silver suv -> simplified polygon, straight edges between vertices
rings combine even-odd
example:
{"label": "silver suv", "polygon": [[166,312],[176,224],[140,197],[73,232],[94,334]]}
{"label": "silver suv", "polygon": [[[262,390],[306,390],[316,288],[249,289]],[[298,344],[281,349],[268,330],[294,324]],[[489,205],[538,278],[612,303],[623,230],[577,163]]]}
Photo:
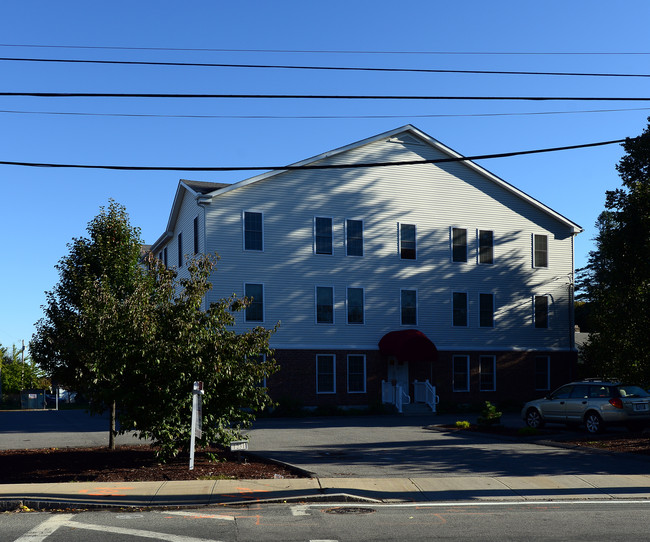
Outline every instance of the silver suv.
{"label": "silver suv", "polygon": [[626,425],[632,428],[650,425],[650,394],[638,386],[624,385],[616,382],[589,380],[566,384],[543,398],[525,403],[521,416],[529,427],[540,428],[547,422],[562,423],[569,425],[577,425],[584,424],[589,433],[600,433],[606,424]]}

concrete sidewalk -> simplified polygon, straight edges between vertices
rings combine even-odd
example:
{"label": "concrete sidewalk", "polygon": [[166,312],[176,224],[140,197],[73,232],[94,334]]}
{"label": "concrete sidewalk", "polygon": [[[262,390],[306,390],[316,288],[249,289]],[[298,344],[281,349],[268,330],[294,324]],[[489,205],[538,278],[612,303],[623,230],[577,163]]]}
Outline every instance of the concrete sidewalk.
{"label": "concrete sidewalk", "polygon": [[40,509],[75,508],[156,507],[191,507],[212,505],[257,504],[265,502],[297,503],[304,502],[333,502],[360,501],[380,503],[403,502],[512,501],[532,501],[606,499],[650,499],[650,475],[595,475],[517,476],[502,476],[496,477],[474,476],[400,478],[322,478],[247,480],[218,480],[118,483],[60,483],[0,485],[0,510],[10,510],[23,506]]}

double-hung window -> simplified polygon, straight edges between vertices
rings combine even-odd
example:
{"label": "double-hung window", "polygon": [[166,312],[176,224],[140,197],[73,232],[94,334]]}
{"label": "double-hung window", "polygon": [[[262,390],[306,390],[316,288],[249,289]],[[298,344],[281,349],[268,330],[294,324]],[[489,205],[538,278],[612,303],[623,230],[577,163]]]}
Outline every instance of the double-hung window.
{"label": "double-hung window", "polygon": [[249,299],[250,303],[246,308],[245,313],[245,322],[264,322],[264,285],[262,284],[246,283],[244,287],[245,291],[245,297]]}
{"label": "double-hung window", "polygon": [[548,235],[533,234],[533,267],[540,268],[548,268]]}
{"label": "double-hung window", "polygon": [[493,252],[494,238],[493,231],[489,230],[478,230],[478,262],[480,265],[489,264],[493,264],[494,258]]}
{"label": "double-hung window", "polygon": [[364,324],[364,288],[348,287],[347,290],[347,324]]}
{"label": "double-hung window", "polygon": [[547,356],[535,356],[535,390],[540,391],[546,391],[550,389],[550,358]]}
{"label": "double-hung window", "polygon": [[453,292],[452,297],[452,322],[454,327],[468,327],[468,301],[466,292]]}
{"label": "double-hung window", "polygon": [[401,259],[416,259],[417,250],[416,241],[416,226],[413,224],[407,224],[399,223],[399,250]]}
{"label": "double-hung window", "polygon": [[543,295],[541,296],[534,296],[534,328],[548,328],[549,316],[549,300],[548,296]]}
{"label": "double-hung window", "polygon": [[314,249],[316,254],[324,254],[331,255],[333,248],[332,231],[333,233],[332,222],[332,218],[326,217],[314,217]]}
{"label": "double-hung window", "polygon": [[363,220],[358,220],[346,219],[346,252],[347,256],[363,256],[364,252],[363,239]]}
{"label": "double-hung window", "polygon": [[183,243],[182,232],[180,232],[177,237],[178,261],[178,268],[182,267],[183,263]]}
{"label": "double-hung window", "polygon": [[454,392],[465,392],[469,391],[469,356],[463,355],[456,355],[452,357],[453,371],[453,379],[452,388]]}
{"label": "double-hung window", "polygon": [[335,359],[334,355],[329,354],[327,355],[316,355],[316,371],[317,373],[316,377],[317,393],[336,393],[336,380]]}
{"label": "double-hung window", "polygon": [[467,262],[467,230],[463,228],[457,228],[453,227],[451,232],[452,244],[452,262]]}
{"label": "double-hung window", "polygon": [[347,359],[348,363],[348,393],[366,393],[366,355],[350,354]]}
{"label": "double-hung window", "polygon": [[485,355],[479,356],[479,362],[480,382],[479,387],[480,391],[496,391],[496,367],[495,356]]}
{"label": "double-hung window", "polygon": [[486,293],[479,293],[479,327],[494,327],[494,294]]}
{"label": "double-hung window", "polygon": [[195,217],[193,221],[193,232],[194,238],[193,236],[194,247],[193,245],[195,255],[198,254],[199,250],[199,228],[198,217]]}
{"label": "double-hung window", "polygon": [[417,325],[417,290],[411,290],[401,289],[401,325]]}
{"label": "double-hung window", "polygon": [[248,251],[264,251],[263,234],[263,214],[259,212],[244,211],[243,216],[244,242],[244,249]]}
{"label": "double-hung window", "polygon": [[320,324],[334,324],[334,288],[327,286],[316,286],[316,322]]}

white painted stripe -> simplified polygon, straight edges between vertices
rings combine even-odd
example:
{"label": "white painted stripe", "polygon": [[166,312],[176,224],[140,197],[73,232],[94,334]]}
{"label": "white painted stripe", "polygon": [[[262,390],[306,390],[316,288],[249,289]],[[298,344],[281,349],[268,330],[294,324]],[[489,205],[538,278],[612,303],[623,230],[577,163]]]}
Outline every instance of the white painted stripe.
{"label": "white painted stripe", "polygon": [[50,517],[50,518],[38,525],[14,541],[17,542],[40,542],[44,540],[53,533],[60,527],[66,524],[73,516],[73,514],[57,514]]}
{"label": "white painted stripe", "polygon": [[136,529],[130,529],[110,526],[89,524],[79,522],[71,521],[67,525],[79,529],[89,530],[134,536],[168,542],[220,542],[215,540],[176,535]]}
{"label": "white painted stripe", "polygon": [[307,508],[339,508],[352,507],[357,508],[361,506],[377,508],[393,508],[458,507],[509,506],[547,505],[551,504],[574,505],[578,504],[585,505],[600,505],[611,504],[615,505],[624,504],[641,504],[650,505],[650,500],[638,500],[608,499],[603,498],[592,500],[555,500],[533,501],[520,500],[514,501],[494,501],[442,502],[400,503],[382,503],[378,504],[372,503],[351,503],[339,504],[333,503],[325,504],[324,503],[303,505]]}
{"label": "white painted stripe", "polygon": [[234,516],[214,514],[205,514],[197,512],[172,511],[170,512],[161,512],[165,515],[174,515],[185,516],[194,518],[199,519],[218,519],[223,520],[234,521],[235,517]]}
{"label": "white painted stripe", "polygon": [[290,507],[291,512],[293,516],[305,516],[310,515],[307,511],[308,507],[307,505],[294,505]]}

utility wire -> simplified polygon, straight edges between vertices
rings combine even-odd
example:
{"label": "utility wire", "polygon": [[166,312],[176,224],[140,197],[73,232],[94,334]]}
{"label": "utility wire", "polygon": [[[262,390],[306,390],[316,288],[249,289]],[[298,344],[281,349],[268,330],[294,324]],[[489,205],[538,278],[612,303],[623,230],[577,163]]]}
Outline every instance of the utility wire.
{"label": "utility wire", "polygon": [[638,111],[648,111],[650,108],[622,108],[620,109],[600,109],[565,111],[553,111],[506,113],[479,113],[457,114],[414,114],[392,115],[201,115],[147,114],[112,113],[66,112],[11,110],[0,110],[0,113],[11,114],[43,115],[78,116],[114,117],[153,118],[217,119],[256,119],[263,120],[286,119],[381,119],[408,118],[443,118],[521,116],[575,114]]}
{"label": "utility wire", "polygon": [[104,60],[72,59],[21,58],[11,57],[0,57],[0,61],[11,62],[67,63],[86,64],[160,66],[191,67],[209,67],[232,68],[301,70],[379,72],[400,73],[466,74],[493,75],[521,75],[544,76],[601,77],[650,78],[650,74],[608,73],[561,72],[520,71],[500,70],[442,69],[412,68],[357,67],[329,66],[281,65],[249,64],[216,63],[176,62]]}
{"label": "utility wire", "polygon": [[350,164],[315,165],[297,166],[261,166],[239,167],[192,167],[158,166],[130,166],[62,164],[4,161],[0,161],[0,165],[7,165],[31,167],[98,169],[140,171],[212,171],[216,172],[239,171],[271,171],[304,170],[349,169],[432,164],[471,161],[518,156],[586,148],[622,143],[626,141],[625,139],[568,146],[493,154],[477,155],[466,157],[455,157],[439,159],[403,161],[397,162],[381,162]]}
{"label": "utility wire", "polygon": [[467,101],[471,100],[482,101],[650,101],[650,97],[580,97],[576,96],[570,97],[552,96],[444,96],[390,95],[316,95],[284,94],[196,94],[174,93],[100,93],[78,92],[0,92],[0,96],[11,97],[40,97],[63,98],[67,97],[106,98],[163,98],[204,99],[319,99],[346,100],[430,100],[449,101],[456,100]]}

